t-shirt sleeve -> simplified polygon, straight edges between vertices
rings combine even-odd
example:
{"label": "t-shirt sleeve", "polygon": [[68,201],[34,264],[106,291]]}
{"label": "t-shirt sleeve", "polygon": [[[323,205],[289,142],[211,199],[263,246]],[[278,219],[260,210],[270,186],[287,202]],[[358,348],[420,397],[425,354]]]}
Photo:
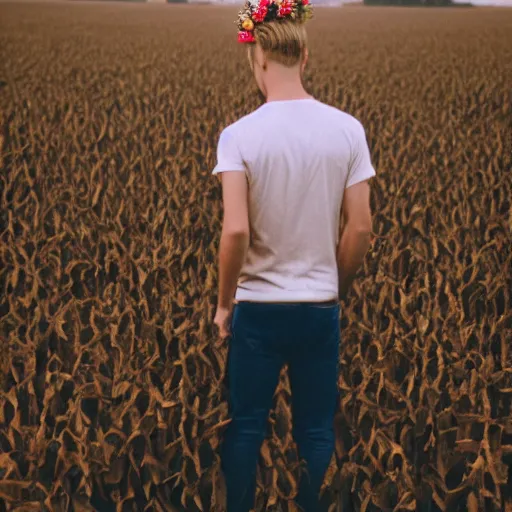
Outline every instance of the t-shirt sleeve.
{"label": "t-shirt sleeve", "polygon": [[217,164],[211,174],[217,174],[226,171],[246,171],[246,167],[239,149],[236,143],[236,141],[232,133],[226,128],[221,133],[218,144],[217,151]]}
{"label": "t-shirt sleeve", "polygon": [[356,124],[356,129],[353,138],[353,145],[351,149],[351,156],[347,183],[346,188],[368,179],[376,175],[376,173],[371,161],[370,153],[364,128],[359,121]]}

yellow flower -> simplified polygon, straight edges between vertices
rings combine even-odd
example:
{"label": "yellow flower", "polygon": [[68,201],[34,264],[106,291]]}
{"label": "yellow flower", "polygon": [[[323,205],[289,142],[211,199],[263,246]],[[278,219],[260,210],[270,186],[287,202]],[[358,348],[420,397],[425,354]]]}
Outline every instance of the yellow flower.
{"label": "yellow flower", "polygon": [[246,19],[243,23],[242,25],[245,30],[250,31],[254,28],[254,24],[252,20],[250,19]]}

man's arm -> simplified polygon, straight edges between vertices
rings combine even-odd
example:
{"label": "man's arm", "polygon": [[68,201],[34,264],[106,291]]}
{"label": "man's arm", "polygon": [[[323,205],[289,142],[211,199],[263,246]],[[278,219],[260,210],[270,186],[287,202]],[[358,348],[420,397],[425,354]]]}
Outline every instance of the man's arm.
{"label": "man's arm", "polygon": [[339,281],[339,300],[345,299],[358,270],[362,265],[371,243],[372,221],[370,203],[370,189],[368,180],[364,180],[345,189],[342,210],[342,231],[337,250],[337,258]]}
{"label": "man's arm", "polygon": [[219,253],[219,284],[218,309],[228,309],[232,306],[241,269],[246,257],[249,244],[248,190],[247,180],[244,172],[222,172],[223,207],[224,211]]}

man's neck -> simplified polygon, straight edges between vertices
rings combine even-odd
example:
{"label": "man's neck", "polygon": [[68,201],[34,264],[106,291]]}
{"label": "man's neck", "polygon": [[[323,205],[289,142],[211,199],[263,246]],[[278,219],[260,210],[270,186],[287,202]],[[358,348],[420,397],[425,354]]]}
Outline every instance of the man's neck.
{"label": "man's neck", "polygon": [[276,101],[296,100],[301,99],[311,99],[312,97],[304,88],[302,81],[296,72],[292,73],[274,73],[270,70],[267,82],[267,102]]}
{"label": "man's neck", "polygon": [[274,101],[286,101],[308,99],[315,99],[303,89],[295,91],[291,91],[288,89],[286,90],[278,90],[269,92],[266,99],[267,103]]}

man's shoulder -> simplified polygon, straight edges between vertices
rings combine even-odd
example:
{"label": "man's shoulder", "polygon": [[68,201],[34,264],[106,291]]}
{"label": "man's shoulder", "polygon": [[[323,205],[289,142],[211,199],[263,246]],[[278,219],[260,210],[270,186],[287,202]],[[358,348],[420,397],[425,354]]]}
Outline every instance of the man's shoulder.
{"label": "man's shoulder", "polygon": [[362,124],[356,117],[341,109],[333,105],[327,104],[328,103],[319,102],[324,108],[325,112],[331,115],[339,122],[348,126],[355,127]]}
{"label": "man's shoulder", "polygon": [[[315,103],[316,110],[313,116],[317,117],[325,117],[324,121],[335,127],[354,133],[362,129],[362,124],[356,117],[346,112],[335,106],[317,100]],[[223,131],[228,135],[237,138],[237,134],[241,134],[246,135],[251,132],[251,128],[260,134],[262,125],[269,121],[268,117],[273,115],[272,109],[264,109],[265,103],[251,112],[241,117],[237,120],[226,126]]]}
{"label": "man's shoulder", "polygon": [[251,112],[239,118],[239,119],[228,125],[224,129],[225,132],[231,134],[235,134],[240,131],[246,130],[250,126],[261,122],[261,106]]}

